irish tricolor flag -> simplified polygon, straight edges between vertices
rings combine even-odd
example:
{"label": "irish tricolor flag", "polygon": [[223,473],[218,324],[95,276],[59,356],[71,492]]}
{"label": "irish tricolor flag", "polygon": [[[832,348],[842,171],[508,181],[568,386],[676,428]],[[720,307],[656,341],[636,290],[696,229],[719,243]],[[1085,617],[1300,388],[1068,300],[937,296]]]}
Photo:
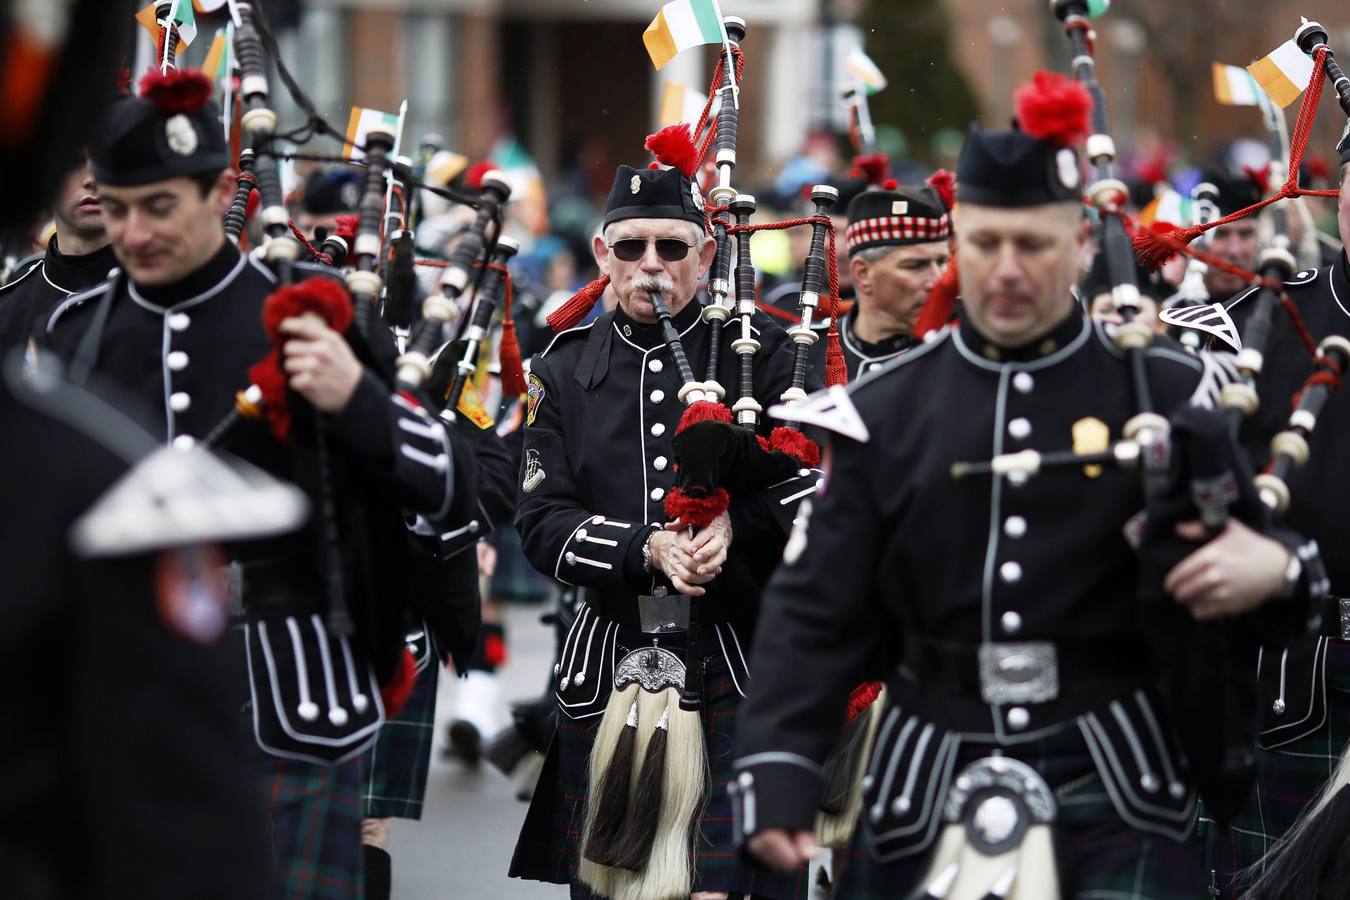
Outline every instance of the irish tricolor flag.
{"label": "irish tricolor flag", "polygon": [[656,69],[660,69],[678,53],[699,45],[724,43],[727,38],[722,22],[722,16],[716,0],[674,0],[665,4],[643,34],[643,41]]}
{"label": "irish tricolor flag", "polygon": [[1216,100],[1222,105],[1253,106],[1260,105],[1260,90],[1250,73],[1244,68],[1213,62],[1212,67],[1213,82]]}
{"label": "irish tricolor flag", "polygon": [[1247,67],[1255,81],[1279,107],[1286,107],[1293,103],[1308,86],[1313,76],[1313,60],[1290,39],[1266,57]]}
{"label": "irish tricolor flag", "polygon": [[368,134],[381,126],[392,134],[398,134],[398,116],[371,108],[353,107],[349,119],[346,138],[350,143],[344,147],[344,157],[354,161],[362,160],[365,156],[364,150],[359,148],[364,146]]}

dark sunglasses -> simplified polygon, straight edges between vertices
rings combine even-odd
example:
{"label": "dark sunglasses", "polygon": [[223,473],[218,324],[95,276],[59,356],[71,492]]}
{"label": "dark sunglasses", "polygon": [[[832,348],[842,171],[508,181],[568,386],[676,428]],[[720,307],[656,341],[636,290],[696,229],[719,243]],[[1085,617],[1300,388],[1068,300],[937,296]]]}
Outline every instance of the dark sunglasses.
{"label": "dark sunglasses", "polygon": [[[608,246],[617,258],[626,262],[634,262],[640,260],[646,251],[649,241],[642,239],[633,238],[616,241]],[[692,245],[676,239],[665,238],[652,241],[655,245],[658,256],[665,262],[677,262],[685,259]]]}

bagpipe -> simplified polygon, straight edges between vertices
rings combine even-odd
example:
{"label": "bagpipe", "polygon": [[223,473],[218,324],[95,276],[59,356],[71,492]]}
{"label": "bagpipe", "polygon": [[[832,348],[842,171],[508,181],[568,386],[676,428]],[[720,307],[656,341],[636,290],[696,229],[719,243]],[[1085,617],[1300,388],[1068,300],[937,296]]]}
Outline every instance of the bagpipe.
{"label": "bagpipe", "polygon": [[[246,636],[258,742],[272,752],[328,762],[349,758],[369,747],[386,715],[406,699],[415,665],[404,648],[405,612],[427,614],[417,596],[418,560],[403,514],[330,449],[326,418],[290,390],[283,366],[283,320],[312,315],[346,337],[361,365],[403,393],[399,400],[413,408],[422,378],[417,354],[440,345],[443,324],[454,317],[453,298],[468,287],[480,287],[488,268],[476,264],[500,228],[499,209],[510,189],[498,178],[477,195],[439,190],[479,209],[479,217],[447,273],[396,373],[392,352],[384,359],[379,347],[392,344],[379,313],[398,323],[411,303],[411,259],[403,225],[406,191],[420,186],[394,156],[399,136],[385,127],[368,131],[360,148],[365,169],[358,211],[345,234],[332,235],[321,249],[313,247],[289,218],[279,172],[281,139],[303,142],[318,133],[346,141],[326,124],[285,67],[262,13],[249,3],[235,3],[234,56],[239,68],[240,128],[248,143],[241,155],[241,179],[224,223],[231,239],[242,242],[251,192],[257,190],[264,241],[257,254],[275,274],[278,287],[263,305],[263,324],[274,348],[249,370],[250,386],[239,392],[235,408],[204,440],[209,447],[226,442],[245,420],[261,420],[289,456],[293,477],[307,489],[316,510],[316,552],[293,564],[243,563]],[[269,104],[268,55],[285,87],[309,120],[301,128],[282,134]],[[455,498],[473,517],[473,464],[468,458],[455,468]],[[285,565],[307,571],[311,563],[322,587],[320,605],[309,610],[312,582],[295,584]],[[295,284],[303,250],[321,265],[302,267],[312,277]],[[466,583],[476,590],[476,568]],[[295,603],[269,604],[268,596]],[[446,580],[433,572],[431,584]],[[436,521],[436,532],[451,530]]]}
{"label": "bagpipe", "polygon": [[[1196,547],[1175,535],[1177,524],[1197,518],[1215,535],[1234,517],[1259,529],[1269,529],[1283,481],[1274,471],[1261,480],[1254,475],[1234,440],[1237,424],[1257,403],[1252,383],[1259,368],[1281,279],[1293,273],[1293,258],[1278,247],[1263,253],[1256,276],[1264,295],[1252,321],[1252,333],[1236,363],[1244,380],[1226,385],[1221,394],[1223,413],[1185,406],[1168,423],[1151,405],[1144,354],[1152,339],[1146,326],[1132,318],[1138,306],[1131,243],[1145,265],[1156,265],[1197,235],[1240,216],[1215,217],[1177,232],[1129,234],[1131,225],[1121,212],[1125,197],[1123,187],[1110,176],[1115,147],[1108,135],[1104,93],[1095,78],[1088,4],[1082,0],[1052,0],[1052,10],[1064,26],[1072,48],[1074,73],[1093,97],[1092,130],[1085,145],[1096,175],[1085,200],[1100,211],[1099,238],[1115,286],[1112,297],[1127,319],[1113,337],[1127,354],[1136,412],[1124,427],[1124,439],[1089,451],[1021,451],[978,463],[958,462],[950,467],[953,479],[981,476],[1022,478],[1055,469],[1095,466],[1135,471],[1142,475],[1146,515],[1126,529],[1140,557],[1140,625],[1162,687],[1187,714],[1174,723],[1189,761],[1189,776],[1196,785],[1212,819],[1229,822],[1255,775],[1256,694],[1254,681],[1246,674],[1264,625],[1264,610],[1245,620],[1196,623],[1162,591],[1163,575]],[[1311,121],[1301,110],[1290,167],[1296,172]],[[1324,31],[1317,46],[1306,24],[1298,40],[1324,66],[1327,57]],[[938,859],[929,877],[935,882],[961,878],[956,861]],[[1330,374],[1308,389],[1312,410],[1319,409],[1334,380]],[[1344,341],[1327,344],[1328,367],[1343,366]],[[1280,439],[1281,448],[1292,452],[1286,470],[1305,446],[1297,437]],[[965,828],[960,817],[969,810],[949,809],[947,831]],[[1202,251],[1190,251],[1207,265],[1228,265]],[[1320,81],[1305,96],[1305,106],[1315,108]],[[996,878],[999,873],[976,869],[975,878]],[[1295,182],[1275,197],[1296,195]],[[1300,426],[1311,426],[1316,413],[1300,418]],[[1274,201],[1268,198],[1247,213]]]}

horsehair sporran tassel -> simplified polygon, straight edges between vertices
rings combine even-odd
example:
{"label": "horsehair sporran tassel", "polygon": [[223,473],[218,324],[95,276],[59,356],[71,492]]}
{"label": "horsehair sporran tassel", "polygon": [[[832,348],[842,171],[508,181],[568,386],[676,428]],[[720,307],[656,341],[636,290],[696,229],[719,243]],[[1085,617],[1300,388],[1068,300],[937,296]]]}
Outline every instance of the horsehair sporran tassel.
{"label": "horsehair sporran tassel", "polygon": [[[584,834],[583,856],[597,864],[611,867],[621,865],[619,849],[624,837],[630,808],[631,771],[637,755],[635,749],[639,718],[639,702],[635,697],[629,706],[624,725],[608,760],[593,751],[591,786],[599,785],[599,790],[591,796],[589,805],[594,811],[588,811],[588,824]],[[603,776],[596,763],[604,763]]]}
{"label": "horsehair sporran tassel", "polygon": [[[850,721],[849,725],[857,725],[853,740],[844,742],[838,767],[841,775],[847,776],[847,790],[843,795],[836,810],[826,810],[825,804],[830,798],[828,781],[816,819],[816,837],[821,847],[837,848],[847,846],[851,840],[859,813],[863,804],[863,779],[886,704],[886,692],[884,685],[870,705]],[[831,768],[831,759],[827,759],[825,766],[827,773]]]}

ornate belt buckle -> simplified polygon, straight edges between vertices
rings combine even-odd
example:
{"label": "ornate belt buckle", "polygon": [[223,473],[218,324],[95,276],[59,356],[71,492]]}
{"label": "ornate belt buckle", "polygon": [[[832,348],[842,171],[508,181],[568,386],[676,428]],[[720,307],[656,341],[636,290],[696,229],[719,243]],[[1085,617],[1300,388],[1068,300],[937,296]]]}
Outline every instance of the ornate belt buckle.
{"label": "ornate belt buckle", "polygon": [[1340,638],[1343,640],[1350,641],[1350,599],[1338,599]]}
{"label": "ornate belt buckle", "polygon": [[1000,642],[980,644],[978,652],[981,698],[988,704],[1019,704],[1047,702],[1058,698],[1059,684],[1056,647],[1052,642]]}

